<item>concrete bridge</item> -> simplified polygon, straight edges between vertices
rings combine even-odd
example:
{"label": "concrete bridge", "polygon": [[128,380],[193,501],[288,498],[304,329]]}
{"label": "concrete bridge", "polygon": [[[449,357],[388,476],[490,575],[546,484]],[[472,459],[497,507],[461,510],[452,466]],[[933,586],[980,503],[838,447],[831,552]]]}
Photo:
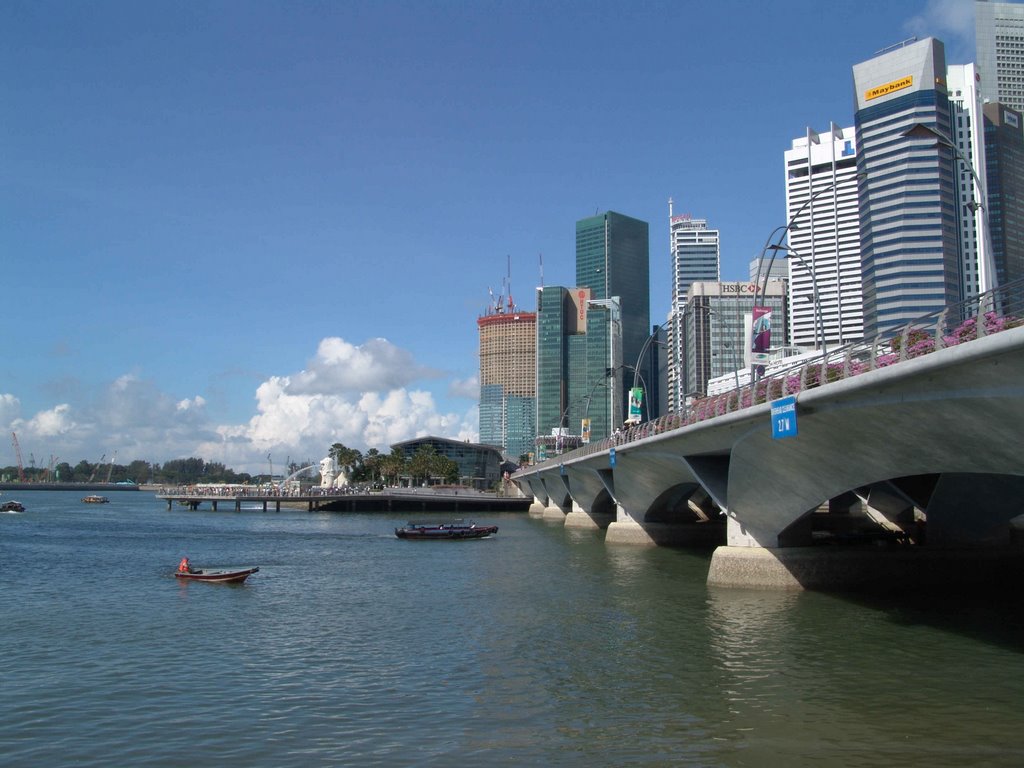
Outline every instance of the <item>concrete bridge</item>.
{"label": "concrete bridge", "polygon": [[[626,443],[608,440],[518,471],[512,478],[536,500],[530,513],[564,521],[566,526],[604,530],[607,543],[714,546],[708,584],[804,588],[933,583],[1000,578],[1005,568],[1016,569],[1024,552],[1016,540],[1014,519],[1024,512],[1024,326],[991,331],[952,346],[940,333],[907,328],[895,359],[884,360],[873,344],[868,358],[852,348],[784,374],[696,407],[716,410],[708,419],[692,413],[635,428]],[[772,404],[795,390],[795,436],[773,437]]]}

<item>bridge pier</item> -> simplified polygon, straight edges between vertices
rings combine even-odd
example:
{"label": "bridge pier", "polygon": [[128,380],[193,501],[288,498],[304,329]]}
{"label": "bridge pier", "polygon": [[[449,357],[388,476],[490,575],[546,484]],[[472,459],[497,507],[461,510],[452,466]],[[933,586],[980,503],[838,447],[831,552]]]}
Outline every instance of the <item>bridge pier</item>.
{"label": "bridge pier", "polygon": [[545,506],[538,497],[534,496],[534,499],[529,508],[528,513],[530,517],[543,517],[545,508]]}
{"label": "bridge pier", "polygon": [[546,520],[563,521],[566,519],[567,513],[559,505],[551,504],[544,508],[542,517]]}
{"label": "bridge pier", "polygon": [[707,582],[708,586],[780,589],[862,589],[988,587],[1017,583],[1024,568],[1024,552],[1010,548],[995,550],[962,549],[954,550],[910,546],[897,548],[865,547],[842,548],[830,547],[804,547],[778,548],[721,546],[712,555]]}
{"label": "bridge pier", "polygon": [[609,528],[609,524],[614,523],[614,518],[610,515],[604,515],[588,512],[581,507],[577,502],[573,501],[571,511],[565,516],[565,527],[570,528],[590,530],[596,530]]}

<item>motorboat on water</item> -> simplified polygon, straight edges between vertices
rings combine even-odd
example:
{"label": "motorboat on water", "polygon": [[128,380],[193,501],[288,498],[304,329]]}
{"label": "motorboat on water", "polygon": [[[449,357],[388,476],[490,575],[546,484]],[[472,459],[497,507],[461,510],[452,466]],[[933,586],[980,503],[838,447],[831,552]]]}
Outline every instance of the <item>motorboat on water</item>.
{"label": "motorboat on water", "polygon": [[259,566],[246,569],[238,570],[217,570],[191,569],[187,571],[178,571],[174,574],[178,579],[216,583],[234,583],[239,584],[243,582],[251,575],[259,571]]}
{"label": "motorboat on water", "polygon": [[81,499],[82,503],[99,504],[109,503],[109,498],[104,496],[94,495],[88,495]]}
{"label": "motorboat on water", "polygon": [[11,500],[0,504],[0,512],[12,512],[17,513],[24,512],[25,508],[23,504],[15,500]]}
{"label": "motorboat on water", "polygon": [[479,526],[474,523],[467,524],[459,521],[451,523],[415,523],[411,522],[404,527],[395,529],[395,534],[398,538],[416,540],[453,540],[486,538],[498,532],[498,526]]}

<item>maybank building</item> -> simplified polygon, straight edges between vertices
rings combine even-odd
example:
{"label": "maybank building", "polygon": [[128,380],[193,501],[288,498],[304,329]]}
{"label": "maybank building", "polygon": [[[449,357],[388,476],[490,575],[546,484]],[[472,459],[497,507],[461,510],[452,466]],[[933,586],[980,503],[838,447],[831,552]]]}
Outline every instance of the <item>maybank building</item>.
{"label": "maybank building", "polygon": [[856,108],[855,119],[863,296],[865,338],[892,331],[921,316],[960,301],[959,251],[952,154],[933,139],[910,138],[904,134],[915,125],[922,124],[946,136],[951,136],[950,108],[945,81],[946,68],[943,43],[930,38],[892,48],[853,68]]}

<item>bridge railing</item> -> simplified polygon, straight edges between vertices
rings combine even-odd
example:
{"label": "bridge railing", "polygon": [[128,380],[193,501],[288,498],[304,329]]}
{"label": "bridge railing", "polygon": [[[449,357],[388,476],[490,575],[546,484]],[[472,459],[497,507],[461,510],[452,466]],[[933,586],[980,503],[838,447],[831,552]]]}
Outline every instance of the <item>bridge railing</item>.
{"label": "bridge railing", "polygon": [[665,432],[674,430],[720,416],[908,360],[1024,324],[1024,278],[957,304],[929,314],[877,336],[870,342],[855,342],[787,367],[773,369],[770,373],[754,382],[718,395],[701,398],[687,405],[684,410],[667,414],[651,421],[630,426],[601,441],[593,442],[538,463],[535,467],[556,465],[568,458],[578,458]]}

